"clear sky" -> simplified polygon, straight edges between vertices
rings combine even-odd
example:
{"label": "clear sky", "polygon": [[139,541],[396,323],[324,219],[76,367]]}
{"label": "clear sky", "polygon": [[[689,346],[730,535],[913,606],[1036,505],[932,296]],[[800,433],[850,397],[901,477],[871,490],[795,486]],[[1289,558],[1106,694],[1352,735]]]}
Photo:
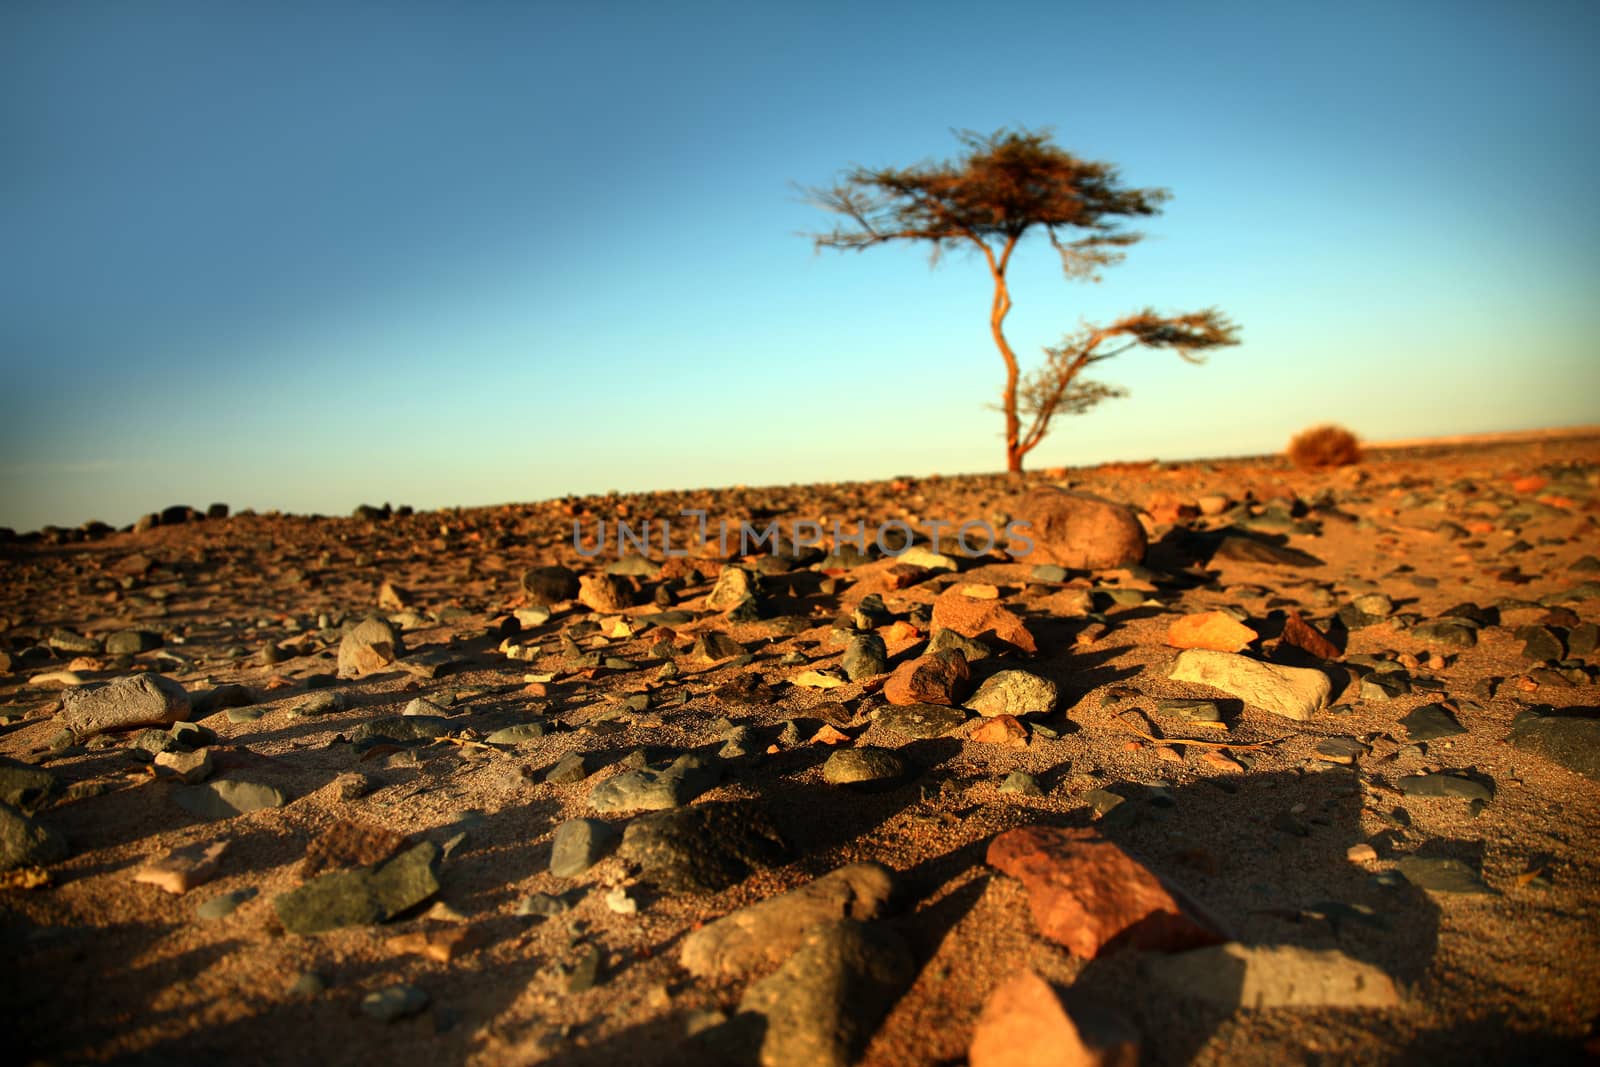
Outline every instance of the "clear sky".
{"label": "clear sky", "polygon": [[0,7],[0,526],[121,522],[174,503],[346,513],[360,501],[430,507],[538,499],[573,492],[851,479],[1004,468],[997,401],[1003,368],[988,336],[989,281],[981,260],[956,255],[932,270],[915,247],[815,254],[802,234],[830,224],[791,184],[824,185],[850,164],[901,165],[953,155],[952,128],[1051,127],[1063,148],[1120,165],[1126,182],[1172,189],[1166,212],[1099,286],[1065,282],[1043,238],[1018,252],[1008,333],[1026,359],[1079,323],[1148,305],[1175,311],[1217,304],[1242,324],[1244,343],[1195,368],[1168,353],[1131,353],[1102,368],[1133,395],[1059,424],[1029,465],[1274,451],[1307,423],[1339,420],[1367,439],[1600,422],[1600,74],[1600,5],[1581,3],[1025,4],[82,3],[13,1]]}

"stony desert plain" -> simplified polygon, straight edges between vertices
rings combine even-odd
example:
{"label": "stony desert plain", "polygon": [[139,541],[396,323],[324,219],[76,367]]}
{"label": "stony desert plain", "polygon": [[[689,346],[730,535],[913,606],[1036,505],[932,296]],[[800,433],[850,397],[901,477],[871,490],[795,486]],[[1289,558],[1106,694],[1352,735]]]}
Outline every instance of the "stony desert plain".
{"label": "stony desert plain", "polygon": [[[619,495],[431,512],[371,507],[335,518],[171,508],[129,530],[53,530],[0,543],[0,1004],[8,1063],[757,1064],[1580,1064],[1600,1058],[1600,430],[1373,449],[1357,465],[1307,472],[1270,457],[841,484]],[[731,544],[691,545],[692,510],[735,529]],[[1033,551],[1015,556],[980,535],[1025,520]],[[618,551],[616,522],[651,539]],[[779,538],[741,547],[738,523]]]}

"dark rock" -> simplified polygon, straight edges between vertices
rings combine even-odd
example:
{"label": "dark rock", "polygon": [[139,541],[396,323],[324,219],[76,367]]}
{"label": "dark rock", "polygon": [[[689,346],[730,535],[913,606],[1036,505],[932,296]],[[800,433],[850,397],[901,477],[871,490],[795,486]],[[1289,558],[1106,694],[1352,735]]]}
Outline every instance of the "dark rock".
{"label": "dark rock", "polygon": [[1566,652],[1562,639],[1554,630],[1544,626],[1528,626],[1518,630],[1516,636],[1525,642],[1521,653],[1524,658],[1537,662],[1556,662],[1565,658]]}
{"label": "dark rock", "polygon": [[753,869],[781,863],[788,859],[788,847],[763,807],[754,801],[710,802],[636,817],[627,827],[618,855],[644,868],[642,877],[668,892],[713,893],[745,878]]}
{"label": "dark rock", "polygon": [[274,908],[285,929],[292,933],[308,935],[348,926],[365,925],[387,920],[427,900],[440,889],[435,872],[440,848],[431,842],[424,842],[377,866],[326,873],[274,899]]}
{"label": "dark rock", "polygon": [[1478,895],[1489,894],[1493,892],[1484,882],[1476,869],[1457,859],[1409,856],[1400,859],[1396,865],[1407,881],[1420,888],[1435,892]]}
{"label": "dark rock", "polygon": [[687,754],[680,757],[664,770],[639,769],[616,775],[597,784],[590,793],[589,804],[600,812],[636,810],[660,810],[679,807],[717,785],[721,776],[721,767],[717,762],[698,755]]}
{"label": "dark rock", "polygon": [[836,785],[881,785],[898,781],[906,772],[906,766],[899,756],[892,750],[868,746],[842,748],[833,752],[824,764],[822,770],[824,781]]}
{"label": "dark rock", "polygon": [[1578,709],[1564,713],[1544,705],[1519,714],[1513,722],[1507,742],[1516,748],[1541,756],[1591,780],[1600,781],[1600,716],[1595,715],[1595,709]]}
{"label": "dark rock", "polygon": [[738,1011],[764,1019],[759,1062],[770,1065],[809,1065],[813,1067],[848,1067],[860,1056],[877,1025],[916,976],[915,958],[898,935],[886,928],[842,920],[815,928],[780,970],[750,986],[741,1000]]}
{"label": "dark rock", "polygon": [[887,654],[883,639],[874,633],[852,635],[841,660],[841,665],[849,681],[857,681],[885,673],[888,669]]}
{"label": "dark rock", "polygon": [[1429,704],[1416,709],[1399,720],[1399,724],[1406,729],[1408,738],[1413,742],[1422,742],[1459,735],[1467,732],[1455,718],[1450,709],[1440,704]]}
{"label": "dark rock", "polygon": [[559,877],[571,878],[583,873],[612,851],[617,845],[620,834],[605,822],[593,819],[573,819],[562,823],[555,832],[549,866],[551,873]]}
{"label": "dark rock", "polygon": [[1443,773],[1431,773],[1419,775],[1402,777],[1397,784],[1402,792],[1408,796],[1457,798],[1487,802],[1494,798],[1493,786],[1478,779]]}
{"label": "dark rock", "polygon": [[24,813],[32,813],[51,796],[60,791],[60,781],[48,770],[0,756],[0,801],[13,807]]}
{"label": "dark rock", "polygon": [[891,732],[914,739],[924,739],[942,736],[951,733],[963,724],[968,718],[967,712],[959,708],[927,704],[912,704],[908,705],[889,705],[876,709],[872,714],[873,719],[878,725]]}
{"label": "dark rock", "polygon": [[194,814],[207,819],[222,819],[261,809],[282,807],[288,801],[282,791],[273,786],[235,779],[225,779],[177,790],[172,796],[179,805]]}
{"label": "dark rock", "polygon": [[6,803],[0,803],[0,871],[26,866],[43,866],[66,859],[69,852],[65,838]]}

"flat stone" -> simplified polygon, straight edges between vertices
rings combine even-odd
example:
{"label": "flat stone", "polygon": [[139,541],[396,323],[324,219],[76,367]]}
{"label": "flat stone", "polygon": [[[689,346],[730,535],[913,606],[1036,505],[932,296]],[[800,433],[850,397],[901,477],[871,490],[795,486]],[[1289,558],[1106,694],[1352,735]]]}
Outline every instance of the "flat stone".
{"label": "flat stone", "polygon": [[1008,550],[1013,557],[1035,565],[1052,563],[1074,570],[1112,569],[1142,563],[1147,545],[1146,534],[1133,508],[1085,493],[1068,491],[1052,487],[1038,487],[1012,503],[1013,521],[1008,531],[1016,531]]}
{"label": "flat stone", "polygon": [[682,944],[681,961],[685,969],[699,977],[731,977],[755,971],[769,971],[793,953],[816,926],[832,920],[849,919],[863,922],[880,917],[896,892],[894,873],[879,863],[866,862],[846,865],[788,892],[731,913],[691,933]]}
{"label": "flat stone", "polygon": [[1221,538],[1210,557],[1212,561],[1220,560],[1283,566],[1305,569],[1323,566],[1323,561],[1311,554],[1288,546],[1241,534],[1230,534]]}
{"label": "flat stone", "polygon": [[1093,830],[1034,826],[1003,832],[990,843],[986,859],[990,865],[1022,881],[1028,890],[1031,912],[1041,934],[1087,960],[1124,946],[1153,951],[1174,951],[1226,941],[1213,920],[1199,914],[1193,904],[1181,899],[1152,872],[1117,845]]}
{"label": "flat stone", "polygon": [[916,976],[915,958],[900,937],[887,928],[843,920],[815,927],[779,970],[751,985],[739,1003],[740,1014],[752,1014],[764,1021],[758,1061],[765,1067],[805,1064],[809,1067],[850,1067],[861,1054],[877,1025]]}
{"label": "flat stone", "polygon": [[1383,1008],[1397,1006],[1402,1001],[1392,978],[1377,967],[1354,959],[1337,950],[1317,950],[1288,945],[1249,945],[1228,943],[1173,955],[1147,957],[1140,960],[1139,973],[1179,995],[1229,1010],[1283,1008]]}
{"label": "flat stone", "polygon": [[606,856],[617,846],[621,835],[607,823],[593,819],[570,819],[557,826],[553,839],[549,870],[558,877],[571,878],[580,875]]}
{"label": "flat stone", "polygon": [[150,860],[135,872],[134,878],[136,882],[152,884],[169,893],[180,895],[212,879],[219,869],[221,858],[227,848],[227,840],[203,842],[172,849]]}
{"label": "flat stone", "polygon": [[1469,895],[1493,894],[1476,869],[1457,859],[1408,856],[1397,861],[1397,867],[1408,882],[1427,891]]}
{"label": "flat stone", "polygon": [[968,597],[958,589],[952,588],[939,595],[934,602],[931,617],[931,626],[952,630],[968,638],[978,638],[983,635],[990,635],[1030,654],[1037,651],[1036,640],[1022,618],[995,600],[985,600]]}
{"label": "flat stone", "polygon": [[516,724],[493,731],[483,739],[486,744],[508,747],[513,747],[531,741],[542,739],[550,733],[549,723],[542,719]]}
{"label": "flat stone", "polygon": [[1327,738],[1319,742],[1314,751],[1317,758],[1329,762],[1346,765],[1351,764],[1369,752],[1368,746],[1353,737],[1341,736]]}
{"label": "flat stone", "polygon": [[1450,709],[1440,704],[1428,704],[1413,710],[1397,722],[1406,729],[1408,739],[1413,742],[1422,742],[1461,735],[1467,732],[1456,719]]}
{"label": "flat stone", "polygon": [[197,905],[195,909],[195,916],[202,921],[209,922],[217,921],[230,915],[242,904],[254,898],[260,893],[254,886],[241,889],[226,892],[210,898]]}
{"label": "flat stone", "polygon": [[62,725],[81,738],[108,731],[157,726],[169,726],[187,717],[190,711],[189,695],[182,685],[159,674],[145,673],[119,678],[103,686],[70,688],[63,693]]}
{"label": "flat stone", "polygon": [[401,744],[412,742],[432,740],[446,735],[459,726],[446,716],[420,715],[386,716],[360,724],[350,734],[352,743],[360,744],[383,740]]}
{"label": "flat stone", "polygon": [[682,806],[720,783],[721,769],[717,761],[693,754],[680,756],[665,770],[640,769],[624,772],[596,784],[589,794],[589,805],[602,813],[632,810],[663,810]]}
{"label": "flat stone", "polygon": [[1033,797],[1044,797],[1044,791],[1040,784],[1034,776],[1021,770],[1013,770],[1007,775],[998,788],[998,792]]}
{"label": "flat stone", "polygon": [[1223,723],[1224,719],[1219,705],[1213,700],[1178,698],[1165,698],[1157,701],[1156,709],[1159,713],[1180,718],[1185,721],[1201,723]]}
{"label": "flat stone", "polygon": [[1464,622],[1445,619],[1426,621],[1413,627],[1409,632],[1412,637],[1423,642],[1444,647],[1465,649],[1475,647],[1477,643],[1477,628]]}
{"label": "flat stone", "polygon": [[957,631],[942,627],[936,627],[931,634],[925,652],[930,655],[949,650],[959,651],[969,664],[988,658],[994,654],[992,649],[980,641],[965,636]]}
{"label": "flat stone", "polygon": [[872,714],[873,721],[890,732],[913,739],[926,739],[945,735],[953,732],[967,720],[968,714],[964,709],[931,704],[911,704],[907,705],[891,705],[875,709]]}
{"label": "flat stone", "polygon": [[1507,742],[1518,749],[1538,755],[1592,780],[1600,781],[1600,716],[1579,714],[1561,714],[1546,706],[1519,714],[1513,722]]}
{"label": "flat stone", "polygon": [[1178,617],[1168,627],[1167,644],[1182,649],[1210,649],[1227,652],[1237,652],[1247,647],[1259,634],[1222,611],[1211,611]]}
{"label": "flat stone", "polygon": [[368,925],[384,921],[427,900],[440,889],[435,872],[440,849],[434,843],[426,841],[377,866],[329,872],[275,898],[274,907],[281,923],[291,933],[308,935],[348,926]]}
{"label": "flat stone", "polygon": [[987,717],[1002,715],[1020,716],[1032,713],[1048,714],[1055,709],[1058,701],[1058,689],[1053,681],[1027,671],[1013,669],[1000,671],[985,680],[974,695],[965,702],[965,707]]}
{"label": "flat stone", "polygon": [[194,814],[207,819],[223,819],[262,809],[283,807],[287,802],[285,794],[276,787],[238,779],[223,779],[177,790],[173,795],[179,805]]}
{"label": "flat stone", "polygon": [[1032,970],[1024,969],[1001,983],[987,999],[975,1027],[968,1051],[968,1067],[1138,1067],[1140,1040],[1130,1023],[1108,1012],[1081,1007],[1071,1012],[1055,989]]}
{"label": "flat stone", "polygon": [[1430,773],[1403,777],[1397,783],[1401,792],[1409,796],[1455,798],[1488,802],[1494,798],[1494,791],[1492,786],[1476,779],[1441,773]]}
{"label": "flat stone", "polygon": [[868,746],[839,749],[832,753],[824,764],[822,770],[824,781],[834,785],[856,785],[885,784],[899,780],[906,772],[905,764],[893,750]]}
{"label": "flat stone", "polygon": [[706,802],[706,803],[635,817],[626,828],[618,855],[643,867],[642,877],[667,892],[713,893],[744,879],[753,870],[787,861],[789,849],[763,807],[754,801]]}
{"label": "flat stone", "polygon": [[1222,691],[1256,708],[1297,720],[1309,719],[1326,706],[1331,695],[1331,683],[1326,675],[1316,669],[1287,667],[1254,660],[1238,654],[1202,649],[1190,649],[1180,653],[1169,673],[1170,679],[1203,684]]}

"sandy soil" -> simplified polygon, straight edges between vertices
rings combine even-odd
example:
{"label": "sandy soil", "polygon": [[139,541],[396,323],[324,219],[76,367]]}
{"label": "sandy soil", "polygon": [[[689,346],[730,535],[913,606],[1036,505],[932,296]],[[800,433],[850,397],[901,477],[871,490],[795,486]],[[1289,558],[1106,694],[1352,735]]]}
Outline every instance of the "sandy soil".
{"label": "sandy soil", "polygon": [[[919,971],[863,1051],[862,1064],[960,1064],[985,996],[1021,965],[1114,1005],[1141,1032],[1144,1063],[1581,1063],[1600,1010],[1600,784],[1504,742],[1513,719],[1526,705],[1599,706],[1593,652],[1560,677],[1523,657],[1516,630],[1562,608],[1600,622],[1600,600],[1563,597],[1596,573],[1573,566],[1600,549],[1600,437],[1381,450],[1356,468],[1302,474],[1275,459],[1108,467],[1029,474],[1028,484],[1067,484],[1146,508],[1151,567],[1030,583],[1031,565],[993,553],[903,589],[890,588],[888,559],[832,574],[808,567],[767,577],[762,619],[734,624],[702,604],[723,561],[703,560],[671,603],[697,617],[672,628],[679,676],[660,678],[659,627],[613,638],[614,618],[651,615],[657,578],[638,579],[640,605],[603,615],[572,602],[518,636],[530,660],[502,654],[503,618],[526,602],[518,580],[525,567],[561,562],[586,573],[615,558],[582,559],[571,544],[573,517],[673,517],[690,505],[727,518],[964,520],[1004,515],[1019,483],[996,476],[579,499],[368,520],[239,515],[68,544],[0,545],[0,608],[13,667],[0,682],[0,754],[49,768],[67,788],[36,815],[72,843],[43,886],[0,889],[1,998],[12,1062],[712,1063],[686,1032],[735,1009],[747,980],[699,981],[679,966],[679,943],[697,925],[860,858],[901,871],[906,894],[891,924],[914,949]],[[1101,821],[1107,834],[1185,890],[1243,941],[1333,947],[1393,974],[1405,994],[1398,1009],[1217,1011],[1147,982],[1132,951],[1084,963],[1036,934],[1021,884],[984,865],[986,842],[1012,826],[1096,824],[1084,794],[1128,786],[1138,818]],[[882,679],[820,690],[790,682],[801,671],[838,665],[835,620],[873,592],[902,620],[951,584],[991,583],[1038,635],[1040,654],[980,660],[975,675],[1018,666],[1057,681],[1062,703],[1021,750],[948,737],[906,743],[870,720]],[[695,803],[747,797],[766,803],[794,857],[716,894],[655,894],[616,856],[569,881],[548,873],[551,832],[563,819],[594,815],[589,791],[642,746],[651,760],[721,748],[722,716],[756,728],[761,745]],[[1204,733],[1154,711],[1159,698],[1218,694],[1168,679],[1167,627],[1178,614],[1237,607],[1273,648],[1273,620],[1292,607],[1323,630],[1355,595],[1383,591],[1402,619],[1350,631],[1342,657],[1405,656],[1417,690],[1386,701],[1361,698],[1359,680],[1335,661],[1336,707],[1302,723],[1227,703],[1229,729]],[[200,695],[226,683],[250,687],[261,717],[207,713],[219,775],[276,785],[288,804],[212,822],[190,814],[125,733],[52,751],[61,690],[28,679],[70,667],[86,682],[155,669]],[[306,937],[284,931],[271,901],[296,886],[305,850],[338,821],[352,820],[419,838],[469,834],[442,864],[436,900],[391,922]],[[415,597],[405,658],[447,649],[462,662],[437,679],[396,668],[331,683],[350,709],[315,719],[287,714],[335,670],[339,621],[369,614],[386,579]],[[788,719],[809,739],[822,726],[824,701],[846,706],[852,743],[898,748],[914,773],[895,789],[858,793],[822,781],[827,744],[776,742]],[[1321,528],[1287,535],[1320,563],[1304,568],[1193,557],[1197,534],[1290,508]],[[345,741],[360,723],[451,694],[457,741],[363,749]],[[176,845],[228,841],[217,877],[179,897],[132,877],[146,859]],[[162,633],[166,646],[121,664],[105,654],[22,655],[59,627],[98,637],[130,626]],[[1429,893],[1385,874],[1407,854],[1454,856],[1480,869],[1489,894]],[[1438,649],[1404,628],[1467,601],[1501,610],[1472,649]],[[1397,780],[1430,768],[1471,769],[1495,785],[1489,804],[1401,795]],[[1134,708],[1162,735],[1263,743],[1240,774],[1211,765],[1197,750],[1139,740]],[[1396,720],[1439,699],[1453,701],[1467,734],[1415,746]],[[360,1011],[363,995],[399,982],[424,990],[431,1004],[416,1016],[385,1024]],[[561,631],[591,618],[602,625],[577,643],[639,664],[631,669],[576,667]],[[467,949],[446,963],[408,950],[397,936],[468,928]],[[537,714],[564,728],[511,750],[469,742]],[[688,655],[693,638],[707,630],[727,631],[754,659],[708,663]],[[520,899],[539,891],[574,895],[572,911],[546,921],[515,914]],[[1352,769],[1316,759],[1315,745],[1338,735],[1370,747]],[[548,785],[543,774],[568,752],[587,753],[592,774],[580,783]],[[196,904],[244,888],[260,891],[222,920],[198,920]],[[593,945],[604,962],[594,988],[568,993],[567,973]],[[1251,506],[1219,516],[1180,516],[1174,508],[1214,493]],[[1000,793],[1000,781],[1019,768],[1039,779],[1044,797]],[[367,796],[342,800],[338,778],[356,770],[374,779]],[[628,887],[640,910],[617,915],[603,899],[613,886]],[[1111,590],[1147,590],[1155,602],[1113,604]],[[921,640],[890,641],[892,663],[917,654]],[[1352,863],[1346,850],[1368,841],[1379,859]],[[290,990],[309,971],[324,981],[320,992]],[[616,711],[623,697],[644,693],[649,709]],[[798,633],[779,633],[776,615],[804,617]],[[262,663],[268,642],[286,647],[282,663]],[[1082,614],[1085,588],[1104,623]]]}

